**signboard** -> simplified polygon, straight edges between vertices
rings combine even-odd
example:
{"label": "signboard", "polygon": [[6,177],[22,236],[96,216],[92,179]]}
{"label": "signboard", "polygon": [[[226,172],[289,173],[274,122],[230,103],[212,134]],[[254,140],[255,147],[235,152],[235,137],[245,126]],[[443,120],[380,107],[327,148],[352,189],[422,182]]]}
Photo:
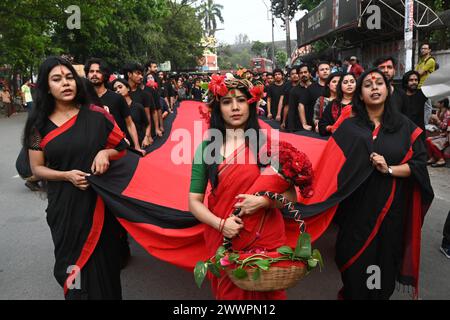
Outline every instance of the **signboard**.
{"label": "signboard", "polygon": [[360,0],[324,0],[317,7],[312,10],[297,22],[297,32],[298,46],[300,47],[310,43],[334,31],[348,27],[357,23],[360,15]]}
{"label": "signboard", "polygon": [[165,72],[170,72],[171,70],[171,61],[167,61],[163,63],[162,63],[158,66],[158,70]]}

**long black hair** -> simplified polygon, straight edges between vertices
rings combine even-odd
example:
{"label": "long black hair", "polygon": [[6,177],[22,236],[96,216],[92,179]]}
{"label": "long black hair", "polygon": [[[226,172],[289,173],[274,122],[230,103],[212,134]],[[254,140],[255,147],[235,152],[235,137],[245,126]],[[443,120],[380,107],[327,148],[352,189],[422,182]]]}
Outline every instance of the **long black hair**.
{"label": "long black hair", "polygon": [[[249,104],[249,118],[246,124],[244,131],[255,130],[257,134],[257,141],[249,141],[248,136],[246,136],[246,143],[249,143],[250,149],[256,157],[258,166],[262,166],[259,155],[262,147],[266,142],[266,137],[262,135],[258,121],[257,108],[257,102]],[[208,103],[211,110],[210,129],[216,129],[222,134],[223,140],[221,141],[217,141],[217,145],[221,146],[225,143],[226,135],[226,126],[221,111],[219,98],[214,98]],[[214,190],[218,185],[218,168],[220,155],[214,154],[217,149],[214,148],[212,156],[217,160],[212,164],[207,164],[208,177]],[[252,98],[249,88],[243,85],[237,85],[235,89],[239,90],[244,93],[248,100]],[[214,136],[211,136],[211,141],[207,144],[216,143]],[[240,80],[238,81],[244,83],[245,81]]]}
{"label": "long black hair", "polygon": [[88,106],[88,100],[82,80],[75,70],[71,63],[65,59],[57,56],[50,56],[40,66],[36,89],[36,97],[34,105],[25,125],[23,140],[23,147],[28,148],[31,144],[31,137],[35,132],[37,130],[42,130],[48,118],[53,112],[55,108],[55,100],[53,96],[50,92],[49,83],[49,75],[52,69],[58,66],[66,66],[72,74],[76,83],[77,93],[74,102],[83,108]]}
{"label": "long black hair", "polygon": [[341,80],[344,74],[343,72],[335,72],[330,74],[326,81],[324,91],[324,97],[329,98],[331,97],[331,91],[329,87],[330,84],[332,80],[336,77],[340,77]]}
{"label": "long black hair", "polygon": [[[336,96],[337,96],[335,100],[336,102],[341,103],[344,98],[344,93],[342,89],[342,85],[345,77],[350,76],[351,76],[357,81],[355,74],[351,73],[342,73],[342,75],[336,89]],[[355,91],[353,94],[354,97],[355,93]]]}
{"label": "long black hair", "polygon": [[375,129],[375,125],[370,119],[367,111],[365,102],[361,98],[362,94],[363,80],[369,75],[373,73],[377,73],[381,75],[386,87],[387,92],[387,96],[386,100],[384,104],[384,110],[382,118],[382,124],[384,129],[389,132],[394,132],[398,130],[402,123],[401,119],[401,115],[397,109],[391,103],[391,93],[390,86],[389,82],[385,76],[382,71],[377,68],[373,68],[364,72],[358,79],[356,88],[355,92],[353,96],[353,112],[355,116],[359,123],[373,130]]}

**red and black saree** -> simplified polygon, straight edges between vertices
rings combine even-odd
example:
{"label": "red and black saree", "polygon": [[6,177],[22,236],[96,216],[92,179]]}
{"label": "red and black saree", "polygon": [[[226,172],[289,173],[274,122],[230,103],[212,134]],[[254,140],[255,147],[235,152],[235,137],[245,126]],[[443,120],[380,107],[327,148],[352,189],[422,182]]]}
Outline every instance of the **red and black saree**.
{"label": "red and black saree", "polygon": [[[67,181],[48,181],[48,197],[47,218],[55,248],[55,261],[54,274],[57,281],[64,289],[66,299],[121,299],[120,271],[118,249],[118,224],[115,218],[106,209],[103,201],[91,187],[86,191],[81,191]],[[128,147],[123,134],[110,116],[101,108],[93,106],[81,108],[78,114],[59,127],[49,120],[39,132],[39,137],[33,138],[40,140],[39,148],[44,152],[47,167],[59,171],[78,170],[89,173],[94,159],[99,151],[110,147],[122,152]]]}

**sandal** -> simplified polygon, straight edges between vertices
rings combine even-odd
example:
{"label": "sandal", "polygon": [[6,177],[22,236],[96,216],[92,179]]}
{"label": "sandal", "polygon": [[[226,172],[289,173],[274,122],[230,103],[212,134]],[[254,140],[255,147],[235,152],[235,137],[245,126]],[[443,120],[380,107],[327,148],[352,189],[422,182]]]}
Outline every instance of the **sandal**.
{"label": "sandal", "polygon": [[440,163],[437,162],[431,165],[433,168],[444,167],[446,166],[446,162]]}

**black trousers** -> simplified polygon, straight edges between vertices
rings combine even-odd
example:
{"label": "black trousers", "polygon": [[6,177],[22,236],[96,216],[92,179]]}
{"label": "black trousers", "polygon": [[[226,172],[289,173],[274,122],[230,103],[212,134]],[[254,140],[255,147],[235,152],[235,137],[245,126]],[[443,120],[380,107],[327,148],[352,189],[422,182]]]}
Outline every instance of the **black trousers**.
{"label": "black trousers", "polygon": [[443,235],[443,239],[442,246],[446,248],[450,248],[450,210],[449,212],[444,226]]}

